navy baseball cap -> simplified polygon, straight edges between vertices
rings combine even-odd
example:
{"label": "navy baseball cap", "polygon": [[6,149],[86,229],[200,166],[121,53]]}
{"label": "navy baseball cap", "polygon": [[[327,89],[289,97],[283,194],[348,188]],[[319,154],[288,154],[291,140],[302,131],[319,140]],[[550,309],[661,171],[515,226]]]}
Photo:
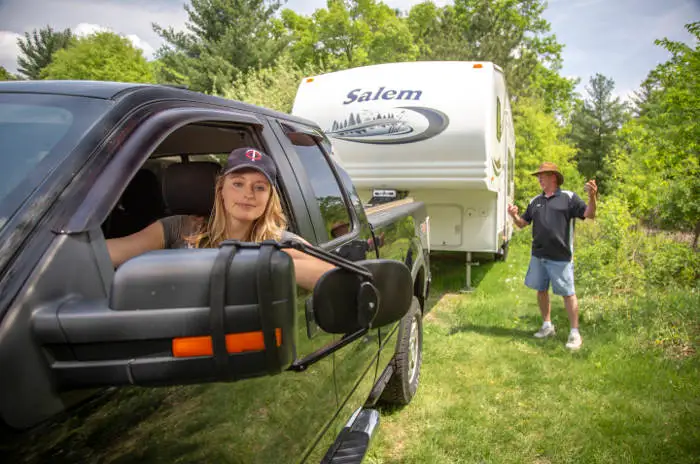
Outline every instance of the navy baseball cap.
{"label": "navy baseball cap", "polygon": [[246,169],[254,169],[266,176],[271,185],[275,185],[275,181],[277,173],[276,167],[272,159],[265,153],[257,149],[250,147],[244,147],[233,150],[228,157],[226,165],[222,175],[227,175],[236,171]]}

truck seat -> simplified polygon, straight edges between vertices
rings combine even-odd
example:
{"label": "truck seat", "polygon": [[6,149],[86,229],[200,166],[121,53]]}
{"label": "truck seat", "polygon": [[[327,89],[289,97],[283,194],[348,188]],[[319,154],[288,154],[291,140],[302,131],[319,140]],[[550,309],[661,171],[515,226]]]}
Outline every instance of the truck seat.
{"label": "truck seat", "polygon": [[136,174],[124,191],[117,206],[112,213],[109,222],[109,237],[123,237],[139,231],[146,227],[164,215],[165,209],[161,193],[161,186],[156,174],[147,169],[141,169]]}
{"label": "truck seat", "polygon": [[165,201],[167,215],[191,215],[209,217],[214,203],[215,184],[217,176],[221,170],[221,166],[215,162],[189,162],[169,165],[166,169],[163,178],[163,197]]}

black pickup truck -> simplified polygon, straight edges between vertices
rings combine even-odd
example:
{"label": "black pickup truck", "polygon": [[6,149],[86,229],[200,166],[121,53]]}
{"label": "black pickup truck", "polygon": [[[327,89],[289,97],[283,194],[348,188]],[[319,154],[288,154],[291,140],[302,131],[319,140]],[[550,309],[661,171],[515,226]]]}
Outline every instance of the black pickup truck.
{"label": "black pickup truck", "polygon": [[[364,209],[348,176],[334,159],[330,142],[314,123],[270,110],[171,87],[117,83],[36,81],[0,83],[0,462],[64,463],[189,462],[275,463],[298,462],[361,462],[378,423],[377,403],[408,404],[417,390],[422,354],[422,313],[430,282],[424,205],[410,200]],[[310,245],[292,245],[336,265],[309,291],[296,287],[292,261],[277,242],[249,243],[231,242],[217,249],[160,250],[136,256],[115,270],[107,253],[106,239],[128,235],[165,216],[193,213],[212,200],[213,183],[223,155],[240,146],[258,147],[273,157],[278,170],[278,184],[290,231],[306,239]]]}

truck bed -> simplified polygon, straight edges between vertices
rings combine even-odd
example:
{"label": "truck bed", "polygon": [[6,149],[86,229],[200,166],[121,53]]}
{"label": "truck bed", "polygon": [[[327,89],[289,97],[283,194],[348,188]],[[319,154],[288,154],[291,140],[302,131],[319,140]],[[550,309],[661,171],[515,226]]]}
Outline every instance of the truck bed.
{"label": "truck bed", "polygon": [[415,201],[412,197],[407,198],[386,203],[371,207],[365,208],[368,221],[375,229],[379,228],[388,223],[394,222],[397,218],[407,216],[416,211],[425,207],[424,203]]}

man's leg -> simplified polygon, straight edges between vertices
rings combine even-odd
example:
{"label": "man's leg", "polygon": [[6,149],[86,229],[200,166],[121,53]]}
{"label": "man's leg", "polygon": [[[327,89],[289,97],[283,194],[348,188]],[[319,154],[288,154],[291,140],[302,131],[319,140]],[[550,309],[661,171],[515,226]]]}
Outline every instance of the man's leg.
{"label": "man's leg", "polygon": [[579,349],[582,345],[582,339],[579,330],[579,311],[577,298],[575,292],[573,266],[573,262],[551,262],[549,268],[553,291],[554,293],[563,297],[564,303],[570,323],[571,329],[566,345],[567,348],[573,350]]}
{"label": "man's leg", "polygon": [[548,290],[538,290],[537,293],[538,304],[543,321],[541,328],[533,335],[537,338],[544,338],[556,335],[555,334],[555,329],[551,322],[551,310],[549,294]]}
{"label": "man's leg", "polygon": [[538,291],[537,294],[538,302],[543,321],[546,322],[551,322],[551,308],[549,294],[548,289],[543,291]]}
{"label": "man's leg", "polygon": [[577,298],[575,294],[567,296],[563,296],[564,303],[570,323],[571,329],[578,329],[579,325],[578,322],[578,313],[579,311]]}
{"label": "man's leg", "polygon": [[543,263],[545,260],[532,256],[525,280],[525,285],[537,291],[538,303],[543,320],[543,326],[533,335],[537,338],[543,338],[555,335],[555,331],[550,318],[551,311],[550,304],[549,293],[548,293],[550,281]]}

